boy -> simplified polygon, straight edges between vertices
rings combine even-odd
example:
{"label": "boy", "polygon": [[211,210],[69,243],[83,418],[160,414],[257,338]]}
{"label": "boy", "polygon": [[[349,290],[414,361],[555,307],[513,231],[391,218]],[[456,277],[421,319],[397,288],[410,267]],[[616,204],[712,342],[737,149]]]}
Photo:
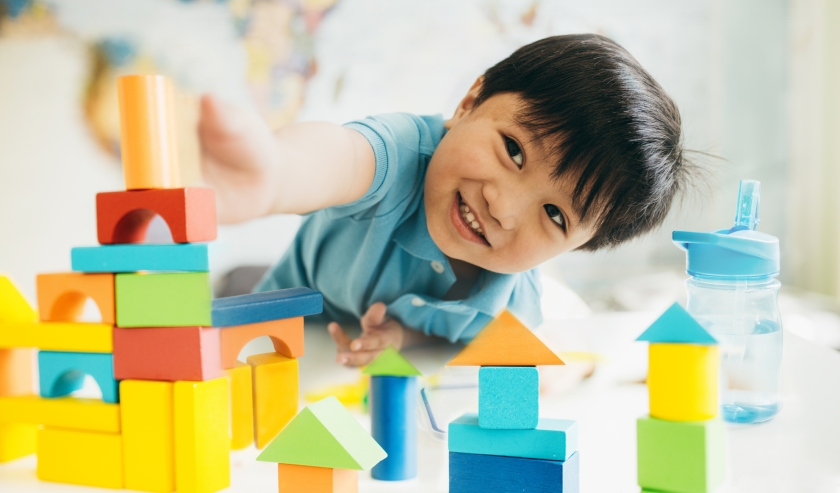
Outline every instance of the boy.
{"label": "boy", "polygon": [[[399,114],[376,116],[342,126],[324,123],[301,123],[272,133],[259,118],[204,97],[200,124],[205,179],[217,190],[220,221],[231,223],[275,213],[308,214],[292,245],[278,265],[266,275],[258,289],[266,290],[305,285],[322,292],[328,328],[338,347],[337,362],[353,366],[365,365],[390,343],[399,348],[429,336],[468,341],[495,315],[507,307],[532,328],[540,323],[540,284],[534,267],[563,252],[614,247],[661,224],[686,176],[678,108],[661,88],[621,46],[596,34],[550,37],[523,47],[489,70],[475,82],[450,119]],[[337,322],[361,322],[362,335],[352,342]]]}

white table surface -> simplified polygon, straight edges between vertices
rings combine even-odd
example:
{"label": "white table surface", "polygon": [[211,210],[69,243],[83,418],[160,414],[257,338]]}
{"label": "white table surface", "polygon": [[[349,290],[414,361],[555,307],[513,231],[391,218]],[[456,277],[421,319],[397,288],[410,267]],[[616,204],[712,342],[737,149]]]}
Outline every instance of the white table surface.
{"label": "white table surface", "polygon": [[[609,359],[599,364],[593,376],[576,385],[556,384],[564,380],[575,380],[582,363],[542,373],[542,384],[548,388],[541,398],[541,415],[580,421],[581,491],[585,493],[636,493],[635,419],[647,412],[647,388],[640,382],[645,372],[645,345],[631,342],[656,316],[651,313],[600,314],[587,319],[548,323],[540,330],[547,342],[557,351],[595,351]],[[721,493],[840,493],[840,354],[786,332],[784,356],[784,394],[782,411],[772,422],[750,426],[728,426],[728,478]],[[399,483],[376,482],[364,473],[360,475],[360,492],[447,492],[447,446],[440,435],[430,433],[426,416],[418,413],[419,478]],[[327,334],[320,327],[307,328],[306,355],[301,360],[301,385],[303,391],[341,382],[352,382],[358,378],[358,372],[335,365],[333,348]],[[254,448],[232,453],[232,485],[226,492],[271,493],[277,492],[276,465],[254,461],[257,452]],[[63,493],[106,490],[40,482],[35,478],[35,457],[29,457],[0,466],[0,492]],[[454,390],[428,390],[440,420],[474,409],[477,391],[473,388]],[[456,350],[450,346],[412,350],[407,355],[425,372],[436,373]],[[440,383],[474,381],[468,370],[443,370]],[[265,341],[257,341],[244,351],[266,353]],[[366,415],[355,413],[366,428],[370,424]]]}

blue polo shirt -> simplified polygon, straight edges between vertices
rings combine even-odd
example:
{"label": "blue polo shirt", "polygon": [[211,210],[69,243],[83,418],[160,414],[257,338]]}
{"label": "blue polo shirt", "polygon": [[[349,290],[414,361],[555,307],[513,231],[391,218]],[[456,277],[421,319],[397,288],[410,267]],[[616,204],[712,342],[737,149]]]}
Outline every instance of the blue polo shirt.
{"label": "blue polo shirt", "polygon": [[445,132],[442,116],[420,116],[398,113],[377,116],[350,123],[345,126],[361,133],[369,142],[375,154],[376,168],[373,182],[364,196],[352,203],[320,210],[306,216],[290,248],[279,262],[263,279],[256,290],[263,291],[300,286],[306,286],[321,292],[324,298],[324,311],[319,320],[356,323],[374,302],[385,302],[389,315],[399,320],[405,327],[446,338],[453,342],[470,340],[497,314],[506,307],[532,329],[541,323],[540,301],[541,287],[536,270],[514,274],[501,274],[483,271],[466,299],[448,302],[442,299],[456,279],[446,257],[433,241],[427,229],[424,202],[424,181],[429,161]]}

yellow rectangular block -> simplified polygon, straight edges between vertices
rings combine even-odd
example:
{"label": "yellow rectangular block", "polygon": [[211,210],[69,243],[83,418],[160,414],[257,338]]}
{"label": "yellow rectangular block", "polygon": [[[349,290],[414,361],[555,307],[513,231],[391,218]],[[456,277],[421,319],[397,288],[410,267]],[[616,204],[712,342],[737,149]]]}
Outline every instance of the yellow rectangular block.
{"label": "yellow rectangular block", "polygon": [[11,348],[26,347],[52,351],[87,352],[108,353],[113,352],[113,326],[108,324],[92,323],[58,322],[10,322],[0,324],[0,348]]}
{"label": "yellow rectangular block", "polygon": [[649,366],[647,382],[649,393],[650,415],[656,418],[671,421],[704,421],[715,417],[718,412],[718,371],[719,365],[718,346],[708,345],[652,343],[649,347]]}
{"label": "yellow rectangular block", "polygon": [[76,398],[72,397],[50,398],[45,398],[35,395],[0,397],[0,423],[21,423],[43,425],[52,428],[109,433],[120,433],[120,404],[105,403],[99,399]]}
{"label": "yellow rectangular block", "polygon": [[174,400],[174,383],[158,381],[125,380],[120,382],[120,395],[122,411],[123,446],[125,463],[125,489],[162,493],[175,492]]}
{"label": "yellow rectangular block", "polygon": [[255,427],[256,445],[260,450],[270,443],[297,413],[299,401],[299,383],[298,374],[299,368],[297,359],[289,358],[277,353],[266,353],[248,357],[247,362],[252,367],[253,375],[253,395],[255,416],[254,421]]}
{"label": "yellow rectangular block", "polygon": [[0,423],[0,463],[8,462],[35,453],[36,449],[36,442],[38,429],[37,425],[13,423]]}
{"label": "yellow rectangular block", "polygon": [[118,489],[122,489],[124,485],[123,476],[123,454],[122,439],[121,435],[45,428],[38,431],[37,446],[37,478],[46,481]]}
{"label": "yellow rectangular block", "polygon": [[176,485],[178,493],[211,493],[230,486],[230,462],[229,457],[231,440],[229,432],[229,383],[225,377],[201,382],[179,381],[174,383],[175,423]]}
{"label": "yellow rectangular block", "polygon": [[35,321],[38,317],[37,313],[8,276],[0,274],[0,324],[7,322],[18,321]]}
{"label": "yellow rectangular block", "polygon": [[254,426],[252,378],[251,366],[237,361],[235,368],[226,370],[227,375],[230,381],[231,413],[231,447],[234,451],[246,448],[254,443]]}

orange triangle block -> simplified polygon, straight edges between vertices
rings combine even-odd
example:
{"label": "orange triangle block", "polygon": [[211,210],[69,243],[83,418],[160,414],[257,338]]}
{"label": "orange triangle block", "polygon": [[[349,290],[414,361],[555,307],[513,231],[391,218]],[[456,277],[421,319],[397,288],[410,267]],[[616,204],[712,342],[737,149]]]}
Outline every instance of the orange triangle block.
{"label": "orange triangle block", "polygon": [[479,332],[477,336],[450,361],[446,366],[525,366],[548,365],[564,365],[563,361],[541,341],[523,324],[508,311],[504,311]]}

